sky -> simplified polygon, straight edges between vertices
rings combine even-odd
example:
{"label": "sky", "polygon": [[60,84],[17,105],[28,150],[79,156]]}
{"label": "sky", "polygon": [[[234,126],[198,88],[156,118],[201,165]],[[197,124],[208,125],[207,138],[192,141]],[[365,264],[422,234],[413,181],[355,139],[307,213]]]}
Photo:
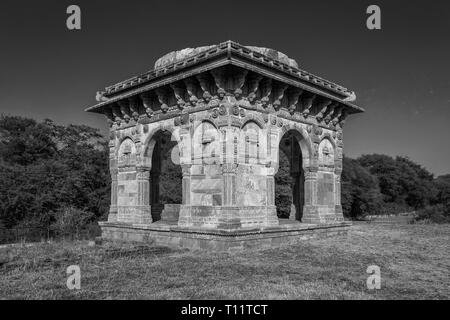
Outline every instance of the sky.
{"label": "sky", "polygon": [[[346,156],[356,157],[362,154],[378,153],[407,156],[437,175],[450,173],[450,35],[450,1],[396,1],[328,0],[302,1],[298,0],[256,1],[251,0],[229,1],[202,0],[188,1],[107,1],[91,0],[87,1],[43,0],[37,1],[3,0],[0,12],[0,113],[30,117],[40,120],[48,117],[59,123],[85,124],[100,128],[105,135],[108,131],[105,118],[101,115],[83,112],[85,108],[95,104],[95,93],[104,87],[152,69],[155,60],[170,51],[233,40],[242,44],[274,48],[295,59],[301,68],[356,91],[358,104],[367,112],[349,117],[344,128],[344,152]],[[68,30],[66,26],[67,6],[77,4],[81,10],[81,30]],[[367,6],[377,4],[381,10],[381,30],[369,30],[366,26]]]}

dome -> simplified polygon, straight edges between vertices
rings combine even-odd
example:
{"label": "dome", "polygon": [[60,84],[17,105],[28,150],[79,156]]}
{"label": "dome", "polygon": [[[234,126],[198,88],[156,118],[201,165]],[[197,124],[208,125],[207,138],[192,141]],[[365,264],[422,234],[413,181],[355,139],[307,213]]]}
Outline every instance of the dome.
{"label": "dome", "polygon": [[[214,44],[209,46],[204,46],[193,48],[187,48],[180,50],[171,52],[164,55],[157,60],[154,65],[154,69],[156,69],[169,65],[178,61],[183,60],[189,57],[200,53],[200,52],[208,50],[216,46]],[[290,66],[298,69],[298,65],[295,60],[290,58],[285,54],[279,51],[269,48],[253,46],[244,46],[247,48],[269,57],[270,58],[277,60]]]}

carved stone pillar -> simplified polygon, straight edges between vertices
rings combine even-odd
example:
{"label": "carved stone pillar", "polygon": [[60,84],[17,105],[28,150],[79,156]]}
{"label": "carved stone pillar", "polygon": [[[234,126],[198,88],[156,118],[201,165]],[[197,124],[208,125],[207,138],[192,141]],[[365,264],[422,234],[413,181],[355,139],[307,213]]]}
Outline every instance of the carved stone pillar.
{"label": "carved stone pillar", "polygon": [[232,206],[236,204],[236,198],[235,194],[236,190],[236,176],[237,164],[233,163],[225,163],[222,167],[223,181],[224,185],[223,190],[224,190],[223,199],[223,206]]}
{"label": "carved stone pillar", "polygon": [[222,185],[223,183],[222,192],[222,206],[217,217],[217,226],[222,229],[228,229],[228,230],[240,228],[242,225],[239,209],[236,205],[236,192],[237,194],[236,185],[237,182],[236,177],[238,168],[238,164],[234,163],[224,163],[220,168],[222,176]]}
{"label": "carved stone pillar", "polygon": [[180,207],[178,219],[178,226],[185,227],[192,226],[193,222],[192,223],[191,198],[191,172],[192,164],[181,164],[182,172],[182,203]]}
{"label": "carved stone pillar", "polygon": [[118,172],[117,168],[110,168],[111,176],[111,200],[108,218],[109,223],[110,222],[116,222],[117,220],[117,201],[118,183],[117,176]]}
{"label": "carved stone pillar", "polygon": [[266,217],[265,222],[266,226],[278,225],[278,219],[277,212],[275,204],[275,173],[278,169],[274,167],[274,163],[270,162],[269,161],[269,165],[266,165],[267,170],[266,183],[266,189],[267,187],[266,194],[267,199],[266,212]]}
{"label": "carved stone pillar", "polygon": [[273,173],[269,173],[267,177],[267,205],[270,206],[275,206],[275,179]]}
{"label": "carved stone pillar", "polygon": [[118,172],[116,154],[115,143],[114,139],[115,135],[114,136],[114,131],[110,130],[109,153],[109,159],[110,157],[109,163],[111,182],[111,191],[110,206],[108,218],[108,222],[117,222],[118,202]]}
{"label": "carved stone pillar", "polygon": [[310,167],[306,168],[304,173],[305,177],[304,189],[305,199],[302,222],[307,223],[314,223],[312,224],[320,223],[321,221],[317,204],[318,167]]}
{"label": "carved stone pillar", "polygon": [[191,171],[191,165],[189,164],[181,165],[182,169],[182,204],[187,206],[190,205],[191,201],[190,196],[191,198],[191,190],[190,186],[191,182],[191,174],[190,169]]}
{"label": "carved stone pillar", "polygon": [[150,198],[150,172],[149,168],[143,167],[138,167],[137,170],[136,175],[138,191],[138,195],[137,203],[138,211],[140,214],[140,222],[145,224],[154,222],[153,221],[151,213]]}
{"label": "carved stone pillar", "polygon": [[343,221],[344,219],[342,207],[341,202],[341,177],[342,169],[340,168],[336,168],[335,171],[335,211],[336,221]]}

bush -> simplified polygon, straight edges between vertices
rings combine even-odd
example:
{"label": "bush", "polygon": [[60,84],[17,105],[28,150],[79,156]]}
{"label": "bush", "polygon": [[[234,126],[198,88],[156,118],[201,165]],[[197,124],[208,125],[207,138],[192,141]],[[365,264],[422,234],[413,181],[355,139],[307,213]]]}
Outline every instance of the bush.
{"label": "bush", "polygon": [[56,236],[61,237],[73,236],[78,239],[82,234],[86,234],[86,230],[89,228],[92,228],[91,223],[95,216],[93,213],[82,210],[72,207],[64,208],[57,212],[55,216],[56,220],[51,227]]}
{"label": "bush", "polygon": [[11,237],[10,233],[11,233],[4,225],[3,221],[1,219],[0,222],[0,244],[8,242]]}
{"label": "bush", "polygon": [[450,210],[447,208],[442,204],[437,204],[439,205],[430,206],[420,210],[416,212],[415,222],[416,221],[417,222],[421,221],[421,222],[444,223],[450,223]]}
{"label": "bush", "polygon": [[396,215],[404,213],[406,213],[414,211],[414,208],[408,206],[404,204],[401,204],[393,202],[381,202],[379,206],[374,210],[373,214],[376,215]]}

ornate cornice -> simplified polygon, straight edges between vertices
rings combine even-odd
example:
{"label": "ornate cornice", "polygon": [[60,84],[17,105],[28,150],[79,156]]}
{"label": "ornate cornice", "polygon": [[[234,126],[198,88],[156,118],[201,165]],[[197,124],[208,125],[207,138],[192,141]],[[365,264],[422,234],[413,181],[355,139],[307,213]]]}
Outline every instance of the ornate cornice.
{"label": "ornate cornice", "polygon": [[[349,109],[350,113],[360,112],[364,110],[346,100],[354,93],[341,86],[300,69],[291,66],[234,42],[227,41],[198,54],[129,79],[108,87],[100,94],[102,98],[100,103],[85,110],[88,111],[104,113],[104,107],[116,101],[157,88],[163,85],[193,76],[197,76],[206,71],[215,70],[221,66],[229,64],[236,65],[244,69],[243,77],[238,78],[233,81],[239,83],[245,80],[247,73],[246,66],[248,65],[253,70],[270,78],[272,73],[275,78],[280,79],[281,86],[276,89],[280,93],[279,97],[283,97],[283,88],[287,83],[295,86],[299,89],[309,91],[314,94],[318,94],[338,101]],[[190,90],[189,102],[195,104],[197,100],[203,100],[203,96],[197,96]],[[207,100],[211,99],[211,93],[206,88],[205,83],[200,83],[201,89]],[[164,111],[167,104],[161,96],[157,96]],[[248,100],[253,101],[255,92],[250,89]],[[280,104],[281,100],[274,99],[272,105],[276,107]],[[258,84],[260,79],[251,77],[252,84]],[[227,89],[220,83],[216,83],[218,88]],[[263,105],[268,101],[262,100]],[[181,108],[183,103],[179,100]]]}

